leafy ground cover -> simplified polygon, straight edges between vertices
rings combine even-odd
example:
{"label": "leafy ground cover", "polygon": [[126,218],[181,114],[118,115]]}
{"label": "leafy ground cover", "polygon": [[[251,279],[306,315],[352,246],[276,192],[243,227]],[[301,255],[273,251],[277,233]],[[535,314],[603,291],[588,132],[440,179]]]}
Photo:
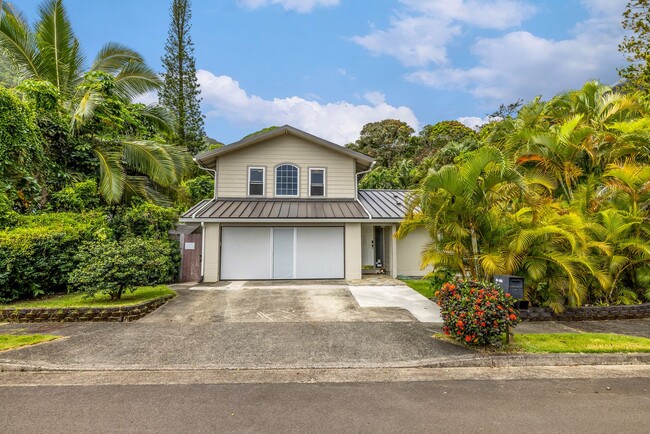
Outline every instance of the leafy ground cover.
{"label": "leafy ground cover", "polygon": [[84,292],[80,292],[25,301],[0,306],[4,308],[59,308],[82,307],[109,307],[133,305],[167,295],[175,295],[176,293],[165,285],[154,286],[140,287],[134,292],[124,294],[120,300],[111,301],[109,295],[103,294],[98,294],[93,298],[88,298]]}
{"label": "leafy ground cover", "polygon": [[521,348],[524,352],[531,353],[609,353],[632,352],[650,352],[650,339],[641,337],[615,334],[589,333],[552,333],[550,334],[515,334],[515,346]]}
{"label": "leafy ground cover", "polygon": [[419,293],[428,298],[432,298],[435,291],[432,289],[430,281],[422,279],[418,280],[405,279],[404,282],[410,287]]}
{"label": "leafy ground cover", "polygon": [[0,334],[0,351],[2,351],[17,348],[28,345],[31,345],[43,342],[54,340],[60,338],[60,336],[48,335],[41,334],[23,335],[4,334]]}

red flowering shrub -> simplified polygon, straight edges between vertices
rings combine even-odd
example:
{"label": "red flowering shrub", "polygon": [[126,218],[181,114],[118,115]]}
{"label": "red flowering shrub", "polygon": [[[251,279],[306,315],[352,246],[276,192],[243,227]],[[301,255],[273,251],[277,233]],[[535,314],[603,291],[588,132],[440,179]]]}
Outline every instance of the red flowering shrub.
{"label": "red flowering shrub", "polygon": [[491,283],[459,281],[445,283],[436,294],[444,322],[443,332],[468,345],[477,346],[498,345],[502,336],[507,330],[508,325],[514,327],[519,320],[514,307],[515,300],[509,294],[505,294],[502,289]]}

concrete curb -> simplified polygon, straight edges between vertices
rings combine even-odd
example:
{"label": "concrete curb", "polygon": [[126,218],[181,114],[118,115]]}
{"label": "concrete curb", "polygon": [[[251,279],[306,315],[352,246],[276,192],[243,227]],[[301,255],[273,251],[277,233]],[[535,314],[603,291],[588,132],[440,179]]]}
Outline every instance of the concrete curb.
{"label": "concrete curb", "polygon": [[156,366],[146,365],[125,365],[121,366],[107,365],[74,365],[63,366],[50,364],[0,363],[0,372],[33,372],[46,371],[51,372],[74,371],[193,371],[212,370],[235,371],[243,370],[252,371],[267,371],[293,369],[299,370],[310,369],[374,369],[397,368],[472,368],[537,367],[619,365],[650,365],[650,353],[616,353],[612,354],[544,354],[486,355],[440,359],[428,359],[413,361],[378,363],[356,363],[297,365],[261,365],[257,366],[181,365]]}

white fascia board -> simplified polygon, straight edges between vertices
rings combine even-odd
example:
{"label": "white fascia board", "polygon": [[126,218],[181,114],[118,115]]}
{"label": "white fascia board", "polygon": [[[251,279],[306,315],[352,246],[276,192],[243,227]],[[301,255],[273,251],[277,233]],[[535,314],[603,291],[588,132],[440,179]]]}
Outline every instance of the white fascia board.
{"label": "white fascia board", "polygon": [[[379,222],[384,222],[377,220],[371,220],[367,218],[359,219],[313,219],[315,218],[307,219],[254,219],[246,218],[224,219],[198,218],[182,218],[178,220],[182,223],[195,223],[199,222],[210,223],[258,223],[271,225],[280,223],[284,224],[299,223],[327,223],[331,224],[344,223],[358,223]],[[395,221],[393,220],[389,222],[395,223]]]}

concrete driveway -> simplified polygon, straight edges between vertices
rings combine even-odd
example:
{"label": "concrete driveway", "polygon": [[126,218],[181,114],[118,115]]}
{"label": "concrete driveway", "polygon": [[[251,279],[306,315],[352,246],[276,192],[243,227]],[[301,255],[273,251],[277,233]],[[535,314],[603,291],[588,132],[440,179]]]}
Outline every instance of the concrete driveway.
{"label": "concrete driveway", "polygon": [[343,281],[274,281],[269,282],[222,282],[218,284],[177,287],[178,297],[139,322],[148,323],[270,322],[440,322],[438,306],[405,285],[349,286]]}
{"label": "concrete driveway", "polygon": [[[127,323],[0,324],[4,333],[52,333],[67,337],[50,343],[0,353],[0,370],[22,368],[81,370],[184,369],[401,367],[431,365],[447,361],[480,358],[480,354],[458,346],[432,339],[432,334],[440,330],[440,324],[422,323],[412,312],[420,316],[416,304],[425,299],[403,285],[384,285],[373,290],[349,286],[345,281],[315,282],[240,282],[177,287],[178,296],[153,313],[139,321]],[[365,293],[365,300],[358,301],[354,294]],[[417,302],[412,306],[404,305],[409,297]]]}

